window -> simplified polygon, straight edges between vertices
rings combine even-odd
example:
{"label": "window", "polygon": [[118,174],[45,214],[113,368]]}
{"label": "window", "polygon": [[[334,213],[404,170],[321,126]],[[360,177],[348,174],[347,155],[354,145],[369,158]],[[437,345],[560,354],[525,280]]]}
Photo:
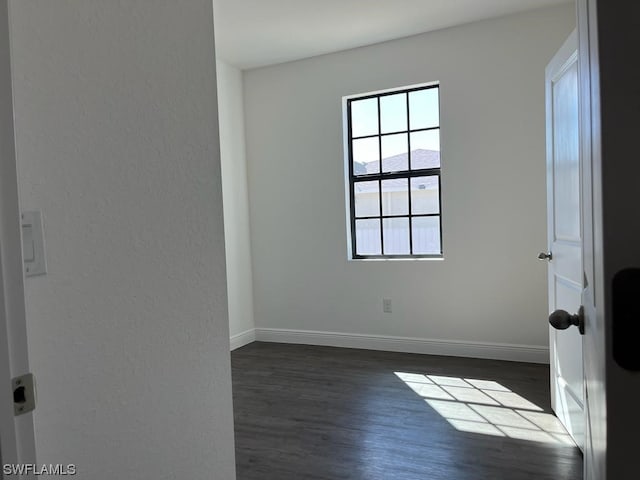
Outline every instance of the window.
{"label": "window", "polygon": [[346,100],[348,140],[348,175],[350,198],[350,218],[352,259],[442,257],[441,212],[441,182],[439,100],[439,84],[350,97]]}

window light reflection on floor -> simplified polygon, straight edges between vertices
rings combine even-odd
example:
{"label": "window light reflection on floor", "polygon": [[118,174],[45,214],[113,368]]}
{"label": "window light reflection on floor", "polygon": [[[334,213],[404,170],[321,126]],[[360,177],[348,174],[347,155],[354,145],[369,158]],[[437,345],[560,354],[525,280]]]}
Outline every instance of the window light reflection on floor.
{"label": "window light reflection on floor", "polygon": [[552,414],[544,413],[543,409],[495,381],[401,372],[394,373],[400,379],[417,394],[424,398],[425,402],[459,431],[571,446],[575,444],[558,419]]}

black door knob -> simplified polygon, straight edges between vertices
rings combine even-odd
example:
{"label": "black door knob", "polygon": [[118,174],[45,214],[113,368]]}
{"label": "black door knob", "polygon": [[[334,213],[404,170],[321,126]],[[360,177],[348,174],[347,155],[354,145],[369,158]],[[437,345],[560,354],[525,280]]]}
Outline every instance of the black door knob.
{"label": "black door knob", "polygon": [[570,314],[564,310],[555,310],[549,317],[549,323],[555,328],[559,330],[564,330],[572,326],[577,326],[581,334],[584,334],[584,311],[582,305],[577,314]]}

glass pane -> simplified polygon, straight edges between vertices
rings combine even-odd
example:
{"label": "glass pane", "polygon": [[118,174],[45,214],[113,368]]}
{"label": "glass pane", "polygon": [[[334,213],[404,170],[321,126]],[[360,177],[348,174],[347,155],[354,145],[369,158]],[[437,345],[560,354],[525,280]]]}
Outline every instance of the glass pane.
{"label": "glass pane", "polygon": [[377,181],[356,182],[354,185],[355,207],[355,217],[380,216],[379,182]]}
{"label": "glass pane", "polygon": [[440,233],[440,216],[434,216],[432,217],[415,217],[412,219],[413,251],[414,254],[430,254],[437,255],[441,254]]}
{"label": "glass pane", "polygon": [[408,170],[408,135],[405,133],[393,135],[383,136],[381,139],[382,145],[382,171],[385,172]]}
{"label": "glass pane", "polygon": [[384,253],[390,255],[394,254],[398,255],[410,253],[409,230],[409,218],[390,218],[388,219],[383,219],[384,249]]}
{"label": "glass pane", "polygon": [[382,181],[382,211],[383,215],[404,215],[408,214],[408,179],[405,178]]}
{"label": "glass pane", "polygon": [[366,220],[356,220],[356,253],[359,255],[381,255],[380,221],[377,219],[368,219]]}
{"label": "glass pane", "polygon": [[351,102],[351,119],[352,137],[357,137],[370,135],[374,135],[378,133],[378,113],[377,98],[355,101]]}
{"label": "glass pane", "polygon": [[440,168],[440,129],[426,131],[414,132],[410,134],[411,148],[411,169]]}
{"label": "glass pane", "polygon": [[379,162],[380,158],[379,139],[378,137],[373,137],[371,138],[358,139],[352,141],[352,147],[354,166],[354,174],[359,175],[371,173],[379,173]]}
{"label": "glass pane", "polygon": [[382,133],[398,132],[399,131],[407,130],[407,106],[406,93],[399,94],[380,97],[381,132]]}
{"label": "glass pane", "polygon": [[411,178],[411,208],[413,214],[430,214],[439,213],[439,185],[437,176],[426,176],[424,177],[417,177]]}
{"label": "glass pane", "polygon": [[580,199],[579,132],[576,127],[579,123],[578,96],[576,90],[578,86],[577,75],[577,66],[575,62],[564,74],[553,83],[553,120],[551,124],[553,128],[552,135],[554,148],[553,155],[553,173],[554,227],[553,238],[561,240],[580,241],[581,235],[581,227],[580,223],[581,209]]}
{"label": "glass pane", "polygon": [[429,89],[411,92],[409,94],[410,124],[410,129],[414,130],[418,129],[435,127],[439,126],[439,88],[429,88]]}

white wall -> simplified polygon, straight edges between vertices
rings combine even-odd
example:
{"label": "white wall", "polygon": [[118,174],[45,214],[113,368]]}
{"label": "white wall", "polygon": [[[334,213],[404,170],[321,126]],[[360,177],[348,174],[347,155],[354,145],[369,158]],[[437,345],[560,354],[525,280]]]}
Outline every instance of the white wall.
{"label": "white wall", "polygon": [[77,463],[78,478],[93,480],[179,478],[228,480],[235,478],[221,183],[220,177],[212,5],[210,0],[106,2],[102,0],[16,0],[11,2],[17,144],[22,209],[42,209],[45,225],[48,275],[27,280],[27,320],[32,368],[38,380],[39,405],[34,415],[39,463]]}
{"label": "white wall", "polygon": [[220,144],[223,198],[224,209],[227,280],[230,330],[232,348],[252,340],[254,325],[252,276],[246,156],[245,152],[244,111],[242,73],[239,69],[218,60],[217,65],[220,135]]}
{"label": "white wall", "polygon": [[[462,26],[376,45],[245,72],[245,108],[253,257],[255,313],[257,328],[294,329],[419,338],[547,346],[546,266],[535,258],[546,246],[544,100],[544,66],[574,28],[574,6],[570,4]],[[343,96],[436,80],[441,82],[442,165],[444,261],[347,261],[341,100]],[[393,299],[393,314],[382,314],[382,297]]]}

